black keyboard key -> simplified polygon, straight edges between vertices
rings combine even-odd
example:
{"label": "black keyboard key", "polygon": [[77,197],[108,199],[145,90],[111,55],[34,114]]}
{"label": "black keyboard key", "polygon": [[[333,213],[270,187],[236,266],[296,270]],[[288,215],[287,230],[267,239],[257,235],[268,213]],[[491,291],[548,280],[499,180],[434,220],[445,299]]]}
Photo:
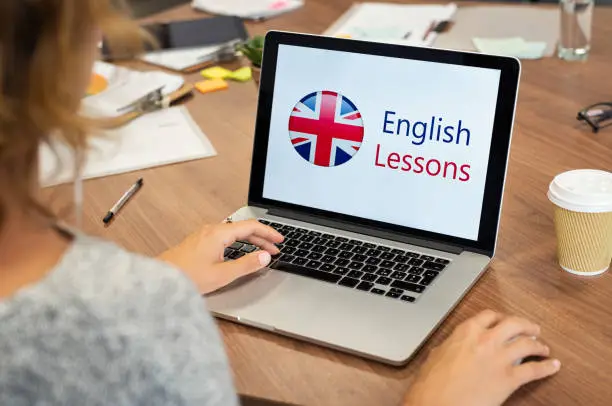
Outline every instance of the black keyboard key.
{"label": "black keyboard key", "polygon": [[383,276],[387,276],[390,275],[391,271],[390,269],[383,268],[379,268],[379,269],[376,273],[379,275]]}
{"label": "black keyboard key", "polygon": [[270,222],[266,220],[262,219],[258,219],[259,222],[265,225],[270,225]]}
{"label": "black keyboard key", "polygon": [[335,274],[343,275],[349,272],[350,271],[346,268],[338,267],[332,272]]}
{"label": "black keyboard key", "polygon": [[252,245],[243,245],[243,246],[240,250],[246,253],[250,253],[256,250],[258,248]]}
{"label": "black keyboard key", "polygon": [[360,262],[356,262],[354,261],[350,263],[348,267],[351,269],[356,270],[360,270],[364,265],[364,264]]}
{"label": "black keyboard key", "polygon": [[419,258],[420,256],[419,254],[412,252],[405,252],[404,255],[412,258]]}
{"label": "black keyboard key", "polygon": [[361,278],[362,280],[370,282],[374,282],[377,278],[377,275],[370,273],[364,273]]}
{"label": "black keyboard key", "polygon": [[399,263],[401,264],[396,264],[393,268],[394,270],[402,272],[407,272],[410,267],[409,265],[403,264]]}
{"label": "black keyboard key", "polygon": [[421,285],[428,286],[433,282],[434,278],[430,277],[423,277],[421,281],[420,282]]}
{"label": "black keyboard key", "polygon": [[392,281],[393,280],[389,278],[384,276],[380,276],[376,281],[377,284],[384,285],[389,285]]}
{"label": "black keyboard key", "polygon": [[425,270],[424,269],[419,267],[413,266],[408,271],[409,273],[417,275],[421,275]]}
{"label": "black keyboard key", "polygon": [[392,249],[386,246],[378,246],[377,249],[384,252],[388,252]]}
{"label": "black keyboard key", "polygon": [[391,274],[391,278],[402,280],[407,276],[407,274],[403,272],[396,271]]}
{"label": "black keyboard key", "polygon": [[271,227],[275,229],[279,229],[283,227],[283,225],[275,222],[272,222],[268,225]]}
{"label": "black keyboard key", "polygon": [[227,258],[232,259],[237,259],[245,255],[245,253],[240,251],[235,251],[227,256],[229,257]]}
{"label": "black keyboard key", "polygon": [[451,262],[449,260],[440,258],[436,258],[435,261],[435,262],[440,263],[446,265],[447,265]]}
{"label": "black keyboard key", "polygon": [[365,265],[363,269],[361,269],[365,272],[372,273],[376,273],[376,272],[378,269],[378,267],[373,265]]}
{"label": "black keyboard key", "polygon": [[271,266],[274,269],[286,272],[329,282],[334,283],[338,282],[340,280],[341,276],[312,269],[294,264],[290,264],[280,261],[278,261]]}
{"label": "black keyboard key", "polygon": [[327,263],[324,263],[319,269],[319,270],[327,272],[333,272],[336,268],[335,266]]}
{"label": "black keyboard key", "polygon": [[351,239],[353,240],[349,240],[349,243],[353,245],[362,245],[363,243],[362,241]]}
{"label": "black keyboard key", "polygon": [[324,255],[321,259],[322,262],[327,263],[333,263],[336,259],[336,257],[331,255]]}
{"label": "black keyboard key", "polygon": [[322,264],[321,262],[314,260],[310,260],[306,265],[306,267],[314,269],[318,269]]}
{"label": "black keyboard key", "polygon": [[298,256],[299,257],[304,257],[308,255],[309,253],[309,251],[304,249],[299,249],[295,251],[294,255]]}
{"label": "black keyboard key", "polygon": [[422,266],[424,268],[436,271],[440,271],[444,269],[446,266],[446,265],[438,263],[427,261],[429,262],[425,262]]}
{"label": "black keyboard key", "polygon": [[385,295],[385,296],[393,298],[399,298],[400,296],[400,294],[390,291]]}
{"label": "black keyboard key", "polygon": [[368,250],[369,249],[364,246],[355,246],[352,251],[355,253],[359,254],[363,254],[368,251]]}
{"label": "black keyboard key", "polygon": [[328,248],[325,252],[326,255],[333,255],[335,256],[339,254],[340,252],[341,251],[335,248]]}
{"label": "black keyboard key", "polygon": [[391,283],[392,288],[393,287],[394,287],[405,290],[418,293],[422,293],[425,289],[425,287],[423,286],[403,281],[395,280]]}
{"label": "black keyboard key", "polygon": [[423,274],[423,276],[427,277],[431,277],[432,279],[438,276],[439,274],[438,272],[430,270],[426,270]]}
{"label": "black keyboard key", "polygon": [[376,288],[374,288],[370,290],[370,292],[378,295],[382,295],[386,292],[384,290]]}
{"label": "black keyboard key", "polygon": [[325,246],[321,245],[314,245],[311,251],[319,253],[322,253],[328,249]]}
{"label": "black keyboard key", "polygon": [[389,252],[384,252],[378,257],[384,260],[392,260],[394,259],[396,255]]}
{"label": "black keyboard key", "polygon": [[365,281],[362,281],[356,288],[359,290],[368,291],[374,286],[374,284],[370,282]]}
{"label": "black keyboard key", "polygon": [[239,242],[234,242],[228,247],[238,251],[241,247],[242,249],[243,244]]}
{"label": "black keyboard key", "polygon": [[288,225],[284,225],[283,228],[283,230],[287,230],[288,232],[295,231],[296,229],[295,227]]}
{"label": "black keyboard key", "polygon": [[371,257],[378,257],[381,253],[381,251],[373,248],[371,249],[369,249],[366,254],[367,255]]}
{"label": "black keyboard key", "polygon": [[349,259],[354,255],[352,252],[348,251],[343,251],[338,254],[339,259],[340,258]]}
{"label": "black keyboard key", "polygon": [[393,249],[392,248],[391,253],[398,255],[403,255],[404,253],[404,251],[399,249]]}
{"label": "black keyboard key", "polygon": [[392,261],[385,260],[380,263],[379,266],[383,268],[391,268],[396,264]]}
{"label": "black keyboard key", "polygon": [[335,239],[337,241],[342,242],[340,243],[344,242],[348,242],[348,238],[343,237],[339,236],[336,236]]}
{"label": "black keyboard key", "polygon": [[290,240],[286,240],[284,244],[285,246],[296,247],[299,245],[300,245],[300,241],[295,239],[288,239]]}
{"label": "black keyboard key", "polygon": [[378,258],[374,257],[369,257],[365,262],[366,264],[373,265],[378,265],[382,260]]}
{"label": "black keyboard key", "polygon": [[287,238],[296,239],[300,239],[303,235],[300,231],[294,231],[284,236]]}
{"label": "black keyboard key", "polygon": [[421,276],[418,275],[408,274],[406,278],[404,280],[408,282],[417,283],[421,280]]}
{"label": "black keyboard key", "polygon": [[397,255],[394,260],[395,262],[400,263],[407,263],[410,259],[409,257],[401,255]]}
{"label": "black keyboard key", "polygon": [[321,234],[322,233],[313,230],[309,230],[311,231],[308,231],[308,234],[317,237],[315,236],[320,236]]}
{"label": "black keyboard key", "polygon": [[420,258],[421,259],[423,259],[425,261],[434,261],[435,259],[434,257],[425,255],[421,255]]}
{"label": "black keyboard key", "polygon": [[288,254],[282,254],[279,258],[279,260],[290,263],[294,261],[296,258],[295,256]]}
{"label": "black keyboard key", "polygon": [[363,245],[364,247],[369,249],[377,247],[375,246],[377,245],[370,243],[364,243]]}
{"label": "black keyboard key", "polygon": [[417,266],[421,266],[424,262],[423,260],[415,258],[412,258],[409,262],[410,265]]}
{"label": "black keyboard key", "polygon": [[338,284],[344,286],[351,287],[355,287],[359,282],[359,280],[357,279],[347,277],[343,277]]}
{"label": "black keyboard key", "polygon": [[412,302],[416,301],[415,300],[415,298],[411,296],[406,295],[402,295],[400,299],[403,301]]}
{"label": "black keyboard key", "polygon": [[305,265],[309,260],[303,257],[298,257],[291,263],[298,265]]}
{"label": "black keyboard key", "polygon": [[311,252],[307,257],[307,258],[315,260],[320,260],[322,258],[323,254],[315,252]]}
{"label": "black keyboard key", "polygon": [[339,258],[333,263],[338,266],[345,267],[349,265],[350,261],[351,260]]}
{"label": "black keyboard key", "polygon": [[363,274],[364,273],[360,271],[352,270],[347,276],[355,278],[361,278],[361,277]]}
{"label": "black keyboard key", "polygon": [[360,254],[355,254],[352,259],[354,260],[352,261],[364,262],[368,257],[366,255]]}
{"label": "black keyboard key", "polygon": [[389,291],[396,293],[402,294],[405,292],[401,289],[395,288],[391,288]]}
{"label": "black keyboard key", "polygon": [[306,234],[299,239],[304,242],[309,242],[313,240],[315,236]]}
{"label": "black keyboard key", "polygon": [[327,247],[336,248],[340,245],[341,245],[341,242],[335,240],[331,240],[326,243],[326,245]]}
{"label": "black keyboard key", "polygon": [[288,246],[284,246],[281,248],[281,252],[284,253],[289,254],[293,254],[296,250],[296,248],[294,247]]}
{"label": "black keyboard key", "polygon": [[224,257],[228,257],[230,254],[234,252],[234,250],[230,248],[226,248],[224,251]]}
{"label": "black keyboard key", "polygon": [[315,244],[324,244],[328,242],[328,240],[322,237],[318,237],[312,240],[314,241],[311,241]]}
{"label": "black keyboard key", "polygon": [[353,249],[353,245],[352,245],[348,243],[343,243],[337,248],[343,251],[351,251]]}

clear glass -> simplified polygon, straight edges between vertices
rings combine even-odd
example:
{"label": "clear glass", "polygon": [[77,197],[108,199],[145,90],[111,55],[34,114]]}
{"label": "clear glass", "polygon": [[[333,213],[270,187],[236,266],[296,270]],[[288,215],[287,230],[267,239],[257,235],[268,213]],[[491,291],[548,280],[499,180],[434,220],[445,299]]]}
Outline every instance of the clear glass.
{"label": "clear glass", "polygon": [[560,0],[560,34],[557,53],[559,58],[567,60],[585,60],[588,56],[591,45],[591,29],[594,4],[594,0]]}

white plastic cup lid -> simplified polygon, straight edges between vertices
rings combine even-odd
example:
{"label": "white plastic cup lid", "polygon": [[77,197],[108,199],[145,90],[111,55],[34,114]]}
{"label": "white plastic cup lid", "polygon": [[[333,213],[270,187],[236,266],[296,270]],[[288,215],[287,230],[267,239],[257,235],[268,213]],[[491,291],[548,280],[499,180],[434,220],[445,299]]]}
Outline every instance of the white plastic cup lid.
{"label": "white plastic cup lid", "polygon": [[595,213],[612,211],[612,173],[599,170],[588,170],[574,170],[562,173],[556,176],[551,183],[549,187],[548,196],[551,202],[560,207],[571,211]]}

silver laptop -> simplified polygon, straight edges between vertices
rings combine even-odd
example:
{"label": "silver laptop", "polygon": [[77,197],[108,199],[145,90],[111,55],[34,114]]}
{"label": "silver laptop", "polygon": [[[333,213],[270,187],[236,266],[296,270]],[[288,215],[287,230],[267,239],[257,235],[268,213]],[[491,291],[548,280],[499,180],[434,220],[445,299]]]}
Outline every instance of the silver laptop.
{"label": "silver laptop", "polygon": [[[266,38],[253,153],[248,205],[231,215],[231,220],[256,219],[280,231],[287,239],[280,245],[281,255],[267,268],[208,297],[209,308],[218,317],[399,366],[407,361],[481,276],[494,256],[520,70],[519,61],[510,58],[270,31]],[[233,260],[256,248],[240,241],[225,250],[226,259]]]}

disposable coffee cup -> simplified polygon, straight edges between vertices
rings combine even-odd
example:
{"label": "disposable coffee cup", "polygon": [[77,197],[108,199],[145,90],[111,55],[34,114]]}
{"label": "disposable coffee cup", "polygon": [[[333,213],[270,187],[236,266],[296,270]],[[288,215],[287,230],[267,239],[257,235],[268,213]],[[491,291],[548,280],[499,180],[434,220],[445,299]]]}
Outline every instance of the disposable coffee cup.
{"label": "disposable coffee cup", "polygon": [[598,275],[608,270],[612,261],[612,173],[598,170],[574,170],[557,175],[549,185],[548,198],[554,205],[554,220],[557,239],[557,250],[559,263],[562,269],[573,274],[588,276]]}

